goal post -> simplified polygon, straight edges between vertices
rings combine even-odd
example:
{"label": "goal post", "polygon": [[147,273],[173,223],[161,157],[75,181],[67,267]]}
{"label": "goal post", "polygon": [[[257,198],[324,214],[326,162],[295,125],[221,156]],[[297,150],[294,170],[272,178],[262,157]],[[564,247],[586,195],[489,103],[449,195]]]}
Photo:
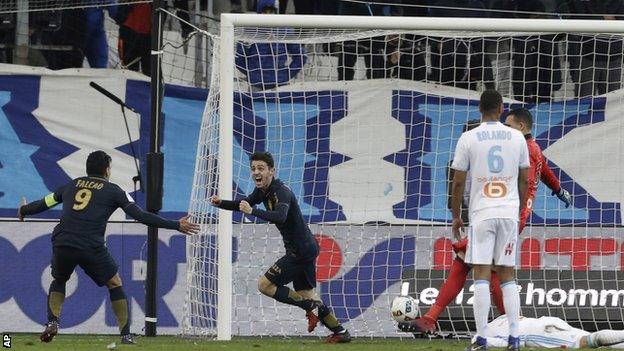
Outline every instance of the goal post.
{"label": "goal post", "polygon": [[[219,197],[223,199],[232,199],[233,163],[233,121],[234,73],[233,28],[233,23],[229,22],[227,15],[222,15],[221,31],[225,31],[226,35],[221,35],[220,48],[227,48],[220,52],[219,72],[220,76],[219,95],[220,93],[219,113],[220,125],[219,132]],[[231,313],[232,299],[232,264],[219,265],[219,276],[224,278],[218,281],[219,293],[219,305],[217,309],[217,339],[222,340],[231,340],[231,329],[232,317]],[[223,210],[219,212],[218,235],[218,252],[219,262],[232,262],[232,212]]]}
{"label": "goal post", "polygon": [[[251,192],[246,154],[253,150],[274,152],[278,177],[290,184],[321,246],[318,293],[339,318],[357,336],[379,337],[396,336],[389,311],[391,297],[398,294],[400,280],[415,281],[409,293],[418,296],[423,313],[435,299],[433,289],[438,287],[453,257],[448,236],[450,219],[446,205],[446,178],[444,173],[463,125],[471,118],[478,118],[478,92],[453,84],[437,84],[426,79],[409,79],[389,73],[379,79],[346,81],[337,79],[335,58],[348,50],[341,44],[336,55],[334,44],[378,38],[387,46],[393,36],[438,37],[493,39],[497,51],[506,46],[504,55],[511,57],[510,39],[528,42],[530,35],[560,34],[621,37],[624,33],[624,21],[585,20],[332,16],[221,14],[220,49],[214,52],[213,62],[219,62],[217,86],[211,86],[209,97],[218,98],[218,105],[207,103],[202,128],[215,128],[206,123],[207,118],[218,125],[219,134],[201,133],[218,140],[199,140],[191,213],[213,211],[207,203],[208,196],[216,194],[226,200]],[[564,210],[542,183],[536,199],[535,212],[519,244],[519,265],[524,282],[523,311],[550,311],[588,329],[615,323],[618,312],[607,306],[624,287],[616,279],[607,284],[594,277],[619,277],[619,258],[622,220],[616,198],[624,192],[622,182],[614,183],[615,196],[598,195],[600,185],[584,183],[578,167],[570,165],[566,150],[555,146],[545,152],[565,188],[578,197],[573,209]],[[189,281],[212,280],[208,286],[189,285],[182,334],[212,336],[227,341],[234,335],[304,335],[298,321],[304,317],[297,309],[276,304],[254,290],[256,278],[282,254],[279,234],[269,225],[253,218],[219,209],[218,215],[202,216],[202,237],[217,237],[218,247],[197,251],[195,238],[189,245]],[[589,138],[582,128],[609,119],[608,104],[624,102],[620,89],[599,95],[575,96],[570,66],[560,68],[562,91],[537,102],[515,100],[511,91],[532,83],[512,78],[510,71],[520,64],[503,61],[496,52],[493,85],[504,94],[506,108],[526,106],[536,117],[535,135],[544,150],[564,137]],[[307,61],[289,81],[264,89],[252,86],[236,64],[236,44],[266,43],[301,45],[306,49]],[[472,316],[466,290],[451,306],[461,312],[448,314],[446,328],[453,331],[470,329]],[[567,65],[566,45],[574,39],[542,39],[555,48],[549,57],[560,56]],[[197,270],[197,261],[217,265],[218,272],[209,276]],[[426,43],[422,69],[430,75],[433,51]],[[390,90],[392,97],[377,104],[371,87]],[[207,169],[200,161],[216,154],[218,169]],[[218,180],[218,185],[203,183],[197,172],[217,172],[207,179]],[[624,123],[616,121],[612,133],[624,135]],[[423,121],[413,119],[417,114],[437,116]],[[593,325],[584,324],[587,311],[591,311]],[[536,83],[554,84],[551,75]],[[599,302],[588,304],[596,290]],[[381,169],[377,181],[368,174]],[[387,113],[375,120],[366,114]],[[409,134],[423,127],[422,137]],[[584,257],[574,255],[576,249],[585,253]],[[592,166],[595,172],[600,164],[597,160]],[[355,53],[356,60],[368,54]],[[353,112],[359,102],[365,106]],[[426,289],[417,284],[428,281]],[[568,115],[578,116],[574,123]],[[281,123],[273,130],[271,123]],[[422,160],[415,164],[410,157]]]}

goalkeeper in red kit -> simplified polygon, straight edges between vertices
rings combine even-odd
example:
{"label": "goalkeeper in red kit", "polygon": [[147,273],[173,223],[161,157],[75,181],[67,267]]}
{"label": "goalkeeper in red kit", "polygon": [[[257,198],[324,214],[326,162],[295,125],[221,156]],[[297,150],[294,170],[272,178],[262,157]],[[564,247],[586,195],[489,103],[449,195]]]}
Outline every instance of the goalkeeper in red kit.
{"label": "goalkeeper in red kit", "polygon": [[552,190],[552,195],[556,195],[564,204],[567,209],[571,204],[571,197],[568,191],[562,188],[557,177],[548,165],[547,161],[543,155],[540,147],[532,136],[531,132],[533,125],[533,118],[530,112],[526,109],[522,108],[517,108],[508,113],[504,124],[520,131],[524,134],[529,152],[530,163],[529,182],[526,199],[527,202],[521,214],[520,219],[519,231],[521,233],[526,224],[526,222],[532,211],[533,202],[536,195],[538,185],[540,180]]}
{"label": "goalkeeper in red kit", "polygon": [[[505,121],[506,125],[520,131],[524,134],[529,152],[530,163],[529,178],[529,186],[527,190],[526,205],[520,216],[519,233],[521,233],[531,212],[538,185],[540,180],[552,190],[552,195],[556,195],[564,203],[566,208],[570,206],[571,202],[570,194],[562,188],[558,179],[548,165],[539,146],[531,134],[533,119],[531,113],[522,107],[508,113]],[[436,328],[436,323],[439,316],[457,296],[463,288],[471,267],[463,261],[467,244],[467,239],[465,238],[453,244],[453,249],[456,253],[456,257],[451,266],[448,277],[441,287],[435,303],[424,316],[409,323],[402,324],[398,327],[403,331],[414,332],[434,332]],[[492,271],[491,282],[491,292],[493,301],[500,314],[505,314],[499,277]],[[462,217],[467,217],[467,199],[465,194],[462,209]],[[464,128],[465,132],[479,125],[470,120]],[[450,171],[448,179],[452,179],[453,175]],[[463,218],[465,224],[468,218]],[[470,189],[467,184],[466,188]]]}

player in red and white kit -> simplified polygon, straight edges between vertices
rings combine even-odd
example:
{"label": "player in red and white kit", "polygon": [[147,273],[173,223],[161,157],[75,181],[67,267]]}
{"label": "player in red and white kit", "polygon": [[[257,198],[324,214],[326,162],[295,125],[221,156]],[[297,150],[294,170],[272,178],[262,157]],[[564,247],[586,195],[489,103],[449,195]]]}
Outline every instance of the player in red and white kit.
{"label": "player in red and white kit", "polygon": [[[529,185],[527,191],[526,204],[520,218],[519,233],[524,229],[527,220],[531,213],[534,200],[540,180],[552,190],[552,195],[556,195],[564,203],[567,209],[571,203],[570,194],[562,188],[558,179],[550,168],[539,146],[531,134],[533,119],[531,113],[522,107],[509,112],[505,120],[506,125],[518,130],[525,136],[529,153],[530,164],[529,177]],[[456,257],[451,266],[448,277],[441,287],[436,301],[423,317],[399,326],[401,330],[412,332],[432,332],[436,330],[436,323],[439,316],[463,289],[471,266],[464,262],[467,242],[467,237],[453,244],[453,249],[456,253]],[[500,314],[505,314],[499,277],[492,271],[490,288],[493,301]],[[479,125],[478,121],[469,121],[464,128],[464,132],[470,130]],[[467,224],[467,200],[465,195],[462,216]],[[452,169],[449,173],[449,179],[453,179]],[[467,184],[466,188],[471,189]]]}

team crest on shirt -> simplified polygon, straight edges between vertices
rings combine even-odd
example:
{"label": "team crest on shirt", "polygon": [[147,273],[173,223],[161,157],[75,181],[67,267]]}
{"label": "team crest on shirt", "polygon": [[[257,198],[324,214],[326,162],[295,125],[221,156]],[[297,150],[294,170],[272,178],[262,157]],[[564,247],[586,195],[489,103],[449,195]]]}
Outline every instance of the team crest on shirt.
{"label": "team crest on shirt", "polygon": [[273,210],[275,206],[278,202],[278,199],[276,193],[274,193],[270,195],[267,203],[268,203],[269,210]]}

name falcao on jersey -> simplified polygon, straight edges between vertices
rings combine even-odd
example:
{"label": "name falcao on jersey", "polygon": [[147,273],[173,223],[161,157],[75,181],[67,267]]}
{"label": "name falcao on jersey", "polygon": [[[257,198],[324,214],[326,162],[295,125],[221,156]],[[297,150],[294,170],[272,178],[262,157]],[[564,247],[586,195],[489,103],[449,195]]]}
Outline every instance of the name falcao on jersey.
{"label": "name falcao on jersey", "polygon": [[102,182],[92,181],[85,181],[87,180],[78,179],[76,183],[76,187],[80,188],[95,189],[102,189],[104,185]]}

